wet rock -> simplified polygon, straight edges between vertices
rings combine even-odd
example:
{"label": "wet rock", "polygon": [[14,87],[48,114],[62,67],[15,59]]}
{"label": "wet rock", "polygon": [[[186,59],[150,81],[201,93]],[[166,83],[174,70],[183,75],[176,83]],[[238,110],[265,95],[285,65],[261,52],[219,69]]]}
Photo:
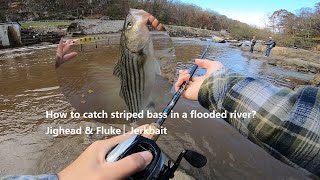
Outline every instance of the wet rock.
{"label": "wet rock", "polygon": [[200,38],[201,41],[207,41],[207,39],[205,38]]}
{"label": "wet rock", "polygon": [[213,42],[220,43],[225,43],[226,42],[225,39],[222,38],[217,36],[212,36],[212,38]]}
{"label": "wet rock", "polygon": [[296,69],[300,72],[308,72],[310,70],[308,68],[304,67],[299,67]]}
{"label": "wet rock", "polygon": [[236,43],[240,42],[237,40],[226,40],[226,42]]}
{"label": "wet rock", "polygon": [[275,66],[277,65],[277,60],[274,60],[272,59],[268,61],[268,64]]}
{"label": "wet rock", "polygon": [[309,84],[320,87],[320,74],[316,74],[314,78],[308,82],[311,83]]}
{"label": "wet rock", "polygon": [[310,70],[310,72],[315,73],[317,73],[317,69],[315,67],[311,67]]}
{"label": "wet rock", "polygon": [[236,47],[240,47],[244,44],[241,42],[234,42],[236,43],[231,43],[231,45]]}

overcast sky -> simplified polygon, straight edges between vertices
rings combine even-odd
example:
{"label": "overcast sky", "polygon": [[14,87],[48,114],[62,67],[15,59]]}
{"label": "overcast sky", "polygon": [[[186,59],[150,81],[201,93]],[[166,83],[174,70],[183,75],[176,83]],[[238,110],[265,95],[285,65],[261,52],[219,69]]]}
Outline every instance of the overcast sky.
{"label": "overcast sky", "polygon": [[271,14],[275,11],[281,9],[285,9],[293,13],[297,10],[303,7],[313,7],[316,3],[320,2],[320,0],[182,0],[182,2],[191,3],[201,7],[205,9],[210,9],[215,11],[230,18],[244,22],[248,24],[253,25],[260,27],[264,27],[266,20],[267,15]]}

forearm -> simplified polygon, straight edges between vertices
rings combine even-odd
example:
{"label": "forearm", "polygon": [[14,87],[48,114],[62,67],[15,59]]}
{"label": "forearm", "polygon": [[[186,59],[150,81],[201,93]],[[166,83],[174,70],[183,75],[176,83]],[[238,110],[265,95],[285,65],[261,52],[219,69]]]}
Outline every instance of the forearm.
{"label": "forearm", "polygon": [[[306,169],[314,174],[320,173],[317,169],[320,165],[320,155],[317,154],[320,150],[319,140],[320,136],[320,127],[319,123],[320,115],[319,110],[320,92],[318,88],[310,87],[304,87],[296,91],[286,88],[280,88],[260,80],[249,78],[227,70],[222,70],[209,77],[202,85],[198,96],[200,104],[211,111],[223,112],[227,111],[229,115],[225,120],[251,141],[262,147],[275,157],[292,166]],[[250,113],[256,111],[255,117],[242,118],[236,117],[230,117],[231,113]]]}

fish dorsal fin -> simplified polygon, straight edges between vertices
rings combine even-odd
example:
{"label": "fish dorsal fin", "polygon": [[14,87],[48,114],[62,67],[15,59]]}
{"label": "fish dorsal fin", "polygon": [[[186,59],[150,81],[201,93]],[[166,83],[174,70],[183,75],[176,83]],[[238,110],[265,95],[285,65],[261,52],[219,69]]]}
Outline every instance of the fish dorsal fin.
{"label": "fish dorsal fin", "polygon": [[[121,66],[119,62],[118,61],[115,65],[114,69],[113,70],[113,75],[121,79],[122,78],[121,71]],[[121,86],[119,93],[119,96],[122,98],[124,98],[124,91],[122,87],[126,85],[121,85]],[[121,81],[121,84],[124,83],[125,83],[127,82]]]}

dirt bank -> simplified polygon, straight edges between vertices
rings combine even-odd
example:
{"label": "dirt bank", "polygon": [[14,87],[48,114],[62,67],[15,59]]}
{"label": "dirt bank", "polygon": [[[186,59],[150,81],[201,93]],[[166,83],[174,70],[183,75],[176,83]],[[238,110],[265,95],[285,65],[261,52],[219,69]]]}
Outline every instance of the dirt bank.
{"label": "dirt bank", "polygon": [[285,47],[276,47],[272,49],[270,57],[266,57],[264,56],[266,48],[266,47],[267,46],[259,44],[255,46],[255,52],[253,53],[249,53],[249,46],[244,46],[240,48],[244,51],[243,55],[249,58],[256,59],[263,59],[268,60],[268,63],[275,66],[280,66],[285,68],[302,72],[320,73],[320,53],[315,52],[302,49],[297,49]]}
{"label": "dirt bank", "polygon": [[181,26],[169,25],[165,25],[166,30],[168,31],[170,36],[173,37],[209,37],[213,35],[221,36],[219,35],[222,35],[218,32],[205,29],[196,28],[190,27]]}
{"label": "dirt bank", "polygon": [[73,22],[78,24],[78,26],[79,30],[84,34],[88,35],[97,34],[104,34],[115,33],[120,32],[120,31],[123,27],[124,21],[122,20],[107,20],[93,19],[90,19],[86,20],[77,20]]}

